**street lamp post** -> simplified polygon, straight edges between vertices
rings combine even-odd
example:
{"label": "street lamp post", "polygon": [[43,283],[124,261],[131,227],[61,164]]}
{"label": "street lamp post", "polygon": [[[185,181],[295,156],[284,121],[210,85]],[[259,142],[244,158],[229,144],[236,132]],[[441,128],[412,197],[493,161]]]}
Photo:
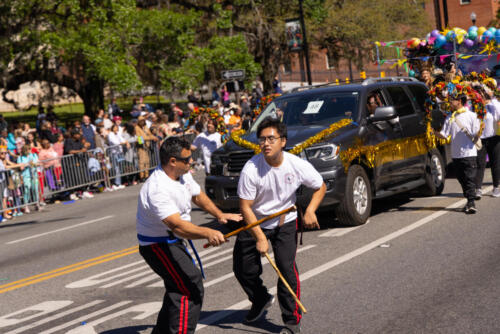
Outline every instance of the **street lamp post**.
{"label": "street lamp post", "polygon": [[311,72],[310,68],[309,53],[305,25],[303,11],[303,6],[302,4],[303,0],[299,0],[299,11],[301,27],[303,35],[303,50],[305,55],[306,65],[307,76],[308,84],[312,86]]}
{"label": "street lamp post", "polygon": [[472,22],[472,25],[475,26],[476,20],[477,17],[475,12],[473,12],[470,14],[470,18]]}

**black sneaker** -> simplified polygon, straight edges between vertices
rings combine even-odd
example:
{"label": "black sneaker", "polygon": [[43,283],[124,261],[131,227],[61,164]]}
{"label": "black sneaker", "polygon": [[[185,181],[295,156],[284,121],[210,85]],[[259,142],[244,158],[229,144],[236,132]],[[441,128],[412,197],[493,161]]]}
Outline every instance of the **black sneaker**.
{"label": "black sneaker", "polygon": [[468,214],[474,214],[478,211],[477,210],[475,206],[475,203],[473,202],[468,202],[466,206],[466,208],[465,213]]}
{"label": "black sneaker", "polygon": [[473,214],[477,213],[477,208],[476,208],[474,203],[472,203],[469,205],[468,212],[469,214]]}
{"label": "black sneaker", "polygon": [[301,332],[301,328],[300,323],[299,324],[291,325],[292,324],[287,324],[281,329],[280,334],[294,334],[299,333]]}
{"label": "black sneaker", "polygon": [[251,308],[246,317],[245,318],[245,323],[251,323],[257,321],[264,313],[274,302],[275,298],[271,295],[268,295],[268,297],[265,301],[264,303],[258,303],[260,304],[253,303]]}

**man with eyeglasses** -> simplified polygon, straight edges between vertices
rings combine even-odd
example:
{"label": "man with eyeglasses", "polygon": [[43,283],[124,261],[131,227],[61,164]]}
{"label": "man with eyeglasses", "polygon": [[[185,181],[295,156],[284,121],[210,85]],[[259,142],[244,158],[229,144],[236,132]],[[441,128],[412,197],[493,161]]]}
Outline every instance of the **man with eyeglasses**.
{"label": "man with eyeglasses", "polygon": [[[314,189],[312,198],[305,212],[302,222],[306,228],[320,228],[315,213],[325,194],[326,187],[321,176],[309,162],[287,152],[283,151],[287,141],[287,126],[274,117],[268,117],[259,124],[257,132],[261,153],[251,158],[245,165],[239,178],[238,193],[240,200],[240,209],[247,225],[264,217],[288,208],[296,203],[296,190],[302,185]],[[271,242],[277,266],[291,287],[300,299],[300,284],[295,258],[297,243],[297,212],[291,212],[286,215],[268,221],[250,230],[238,234],[233,253],[233,269],[236,277],[253,304],[245,319],[246,324],[257,321],[274,302],[274,297],[269,294],[260,277],[262,272],[261,255],[267,253],[269,248],[268,238]],[[301,311],[282,281],[278,281],[278,299],[282,313],[282,319],[285,325],[281,333],[300,333]]]}
{"label": "man with eyeglasses", "polygon": [[[170,137],[165,140],[160,149],[160,165],[145,182],[140,191],[136,220],[137,233],[140,253],[153,270],[163,279],[166,290],[162,307],[158,315],[157,323],[152,334],[177,333],[194,333],[200,314],[204,293],[201,263],[190,239],[206,239],[213,246],[218,246],[226,242],[222,232],[190,223],[191,200],[199,207],[215,217],[223,224],[230,220],[241,221],[241,215],[221,212],[200,188],[189,172],[192,160],[189,141],[175,137]],[[188,252],[183,238],[188,239],[200,265],[200,270],[195,266],[194,261]]]}

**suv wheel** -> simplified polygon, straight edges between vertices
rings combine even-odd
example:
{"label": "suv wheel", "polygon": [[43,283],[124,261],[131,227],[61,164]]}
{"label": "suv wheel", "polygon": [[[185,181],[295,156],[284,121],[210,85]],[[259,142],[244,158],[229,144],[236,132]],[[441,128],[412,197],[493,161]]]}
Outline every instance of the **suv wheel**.
{"label": "suv wheel", "polygon": [[425,180],[426,184],[421,188],[421,193],[426,196],[434,196],[439,195],[443,192],[444,188],[445,180],[445,169],[442,156],[437,149],[432,149],[429,154],[426,169]]}
{"label": "suv wheel", "polygon": [[354,165],[349,169],[347,177],[345,193],[342,202],[336,207],[336,215],[340,222],[345,225],[355,226],[364,224],[366,222],[370,215],[372,203],[372,196],[370,182],[365,170],[360,165]]}

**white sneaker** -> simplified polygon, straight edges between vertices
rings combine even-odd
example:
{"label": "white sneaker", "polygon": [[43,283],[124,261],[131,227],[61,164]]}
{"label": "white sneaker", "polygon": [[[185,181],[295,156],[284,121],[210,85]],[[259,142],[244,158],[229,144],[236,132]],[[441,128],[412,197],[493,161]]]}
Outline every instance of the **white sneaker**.
{"label": "white sneaker", "polygon": [[104,191],[105,192],[111,192],[115,190],[111,187],[107,187],[109,188],[105,188]]}
{"label": "white sneaker", "polygon": [[69,200],[77,200],[79,199],[77,195],[75,193],[71,193],[73,194],[70,194],[69,198],[71,199]]}
{"label": "white sneaker", "polygon": [[493,189],[492,196],[497,198],[500,197],[500,187],[496,187]]}
{"label": "white sneaker", "polygon": [[476,189],[475,200],[480,200],[482,197],[482,189]]}
{"label": "white sneaker", "polygon": [[84,191],[82,195],[82,198],[92,198],[95,196],[93,195],[89,192],[88,191]]}
{"label": "white sneaker", "polygon": [[120,185],[116,187],[119,189],[124,189],[125,187],[125,185]]}
{"label": "white sneaker", "polygon": [[113,185],[112,186],[112,190],[114,191],[122,189],[121,186]]}

